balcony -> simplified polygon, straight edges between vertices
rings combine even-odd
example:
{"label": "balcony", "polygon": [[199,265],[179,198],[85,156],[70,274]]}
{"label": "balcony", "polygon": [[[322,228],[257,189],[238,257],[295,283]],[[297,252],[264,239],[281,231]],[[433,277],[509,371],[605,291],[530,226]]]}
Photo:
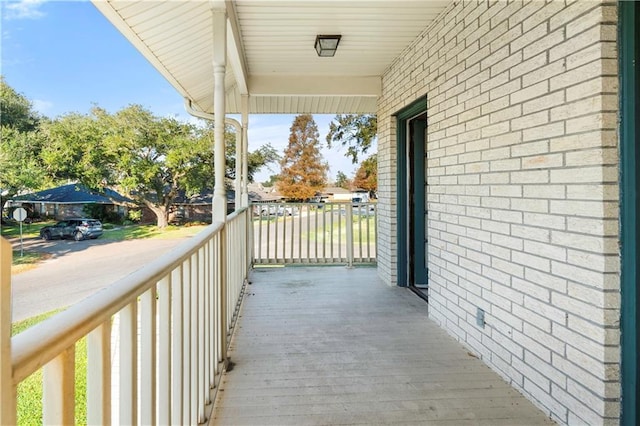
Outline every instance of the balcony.
{"label": "balcony", "polygon": [[[82,302],[11,339],[10,332],[10,253],[3,239],[2,254],[0,352],[1,387],[0,424],[16,424],[16,387],[31,373],[43,369],[43,424],[77,424],[75,371],[86,367],[74,364],[77,341],[87,338],[86,395],[86,423],[93,424],[312,424],[430,423],[543,424],[549,420],[508,384],[427,318],[428,304],[404,288],[385,286],[377,277],[377,269],[363,264],[371,263],[372,241],[364,238],[372,210],[368,206],[358,214],[349,203],[344,210],[304,208],[305,214],[254,216],[251,208],[235,212],[223,223],[216,223],[172,252]],[[328,267],[304,266],[250,269],[257,247],[267,246],[276,239],[282,253],[292,253],[302,263],[341,264]],[[272,257],[259,257],[268,265],[291,263],[284,254],[277,263],[275,246]],[[292,237],[296,248],[314,247],[303,256],[285,242]],[[349,239],[327,237],[335,233]]]}

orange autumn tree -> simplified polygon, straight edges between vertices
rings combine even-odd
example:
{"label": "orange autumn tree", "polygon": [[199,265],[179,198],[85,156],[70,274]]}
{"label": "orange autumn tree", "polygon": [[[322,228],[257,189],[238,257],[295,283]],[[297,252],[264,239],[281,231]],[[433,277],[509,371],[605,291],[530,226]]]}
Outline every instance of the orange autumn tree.
{"label": "orange autumn tree", "polygon": [[374,154],[363,161],[357,171],[352,183],[357,188],[363,189],[368,191],[371,193],[377,191],[377,154]]}
{"label": "orange autumn tree", "polygon": [[318,129],[312,115],[306,114],[296,116],[290,129],[289,145],[285,150],[280,163],[281,167],[281,172],[276,186],[281,195],[292,201],[304,201],[312,198],[325,187],[328,164],[324,162],[321,154]]}

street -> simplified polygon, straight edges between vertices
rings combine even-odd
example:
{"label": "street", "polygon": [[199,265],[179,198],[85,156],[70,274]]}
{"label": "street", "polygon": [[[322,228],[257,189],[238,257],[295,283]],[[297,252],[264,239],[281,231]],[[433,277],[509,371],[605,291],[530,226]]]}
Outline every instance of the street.
{"label": "street", "polygon": [[25,250],[33,250],[52,254],[52,258],[43,262],[35,269],[12,276],[12,318],[14,322],[56,309],[63,308],[76,303],[134,271],[186,240],[186,237],[177,239],[142,239],[116,242],[102,239],[78,241],[66,240],[46,241],[35,239],[25,240]]}

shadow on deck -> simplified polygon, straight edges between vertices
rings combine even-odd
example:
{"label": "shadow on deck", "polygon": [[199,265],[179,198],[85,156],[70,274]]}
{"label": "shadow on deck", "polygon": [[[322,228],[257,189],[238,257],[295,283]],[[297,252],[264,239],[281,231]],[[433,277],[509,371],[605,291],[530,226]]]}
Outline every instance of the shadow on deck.
{"label": "shadow on deck", "polygon": [[409,290],[384,285],[378,278],[376,268],[312,267],[254,269],[230,348],[230,356],[233,368],[224,374],[210,425],[417,424],[441,425],[480,424],[493,425],[552,424],[544,414],[441,329],[428,319],[426,303]]}

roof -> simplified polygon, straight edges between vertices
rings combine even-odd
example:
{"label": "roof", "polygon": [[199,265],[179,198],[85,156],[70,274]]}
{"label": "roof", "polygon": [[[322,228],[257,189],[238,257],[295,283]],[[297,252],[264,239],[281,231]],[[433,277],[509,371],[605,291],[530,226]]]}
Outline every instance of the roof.
{"label": "roof", "polygon": [[133,200],[123,196],[112,189],[106,188],[101,192],[92,190],[81,184],[74,183],[20,196],[13,197],[12,201],[48,203],[75,204],[87,204],[91,203],[100,204],[124,204],[133,203]]}
{"label": "roof", "polygon": [[[455,1],[448,0],[227,0],[154,2],[142,0],[92,0],[95,6],[146,58],[184,98],[191,100],[196,109],[213,113],[214,88],[213,79],[214,56],[225,46],[222,25],[214,26],[215,16],[226,14],[226,53],[225,85],[227,113],[242,113],[242,95],[248,95],[248,113],[375,113],[381,91],[383,74],[411,43],[422,34],[435,18]],[[316,35],[337,34],[342,36],[335,57],[318,57],[314,48]]]}

